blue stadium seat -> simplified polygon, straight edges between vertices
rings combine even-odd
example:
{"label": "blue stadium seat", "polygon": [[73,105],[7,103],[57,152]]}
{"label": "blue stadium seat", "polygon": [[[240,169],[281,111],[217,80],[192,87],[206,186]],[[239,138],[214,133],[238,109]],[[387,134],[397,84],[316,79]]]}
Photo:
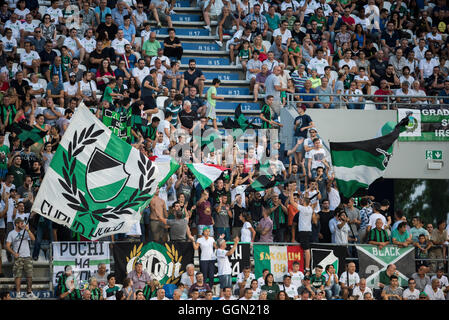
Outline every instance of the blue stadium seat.
{"label": "blue stadium seat", "polygon": [[[234,96],[241,95],[250,95],[250,91],[248,87],[219,87],[217,90],[217,94],[220,95],[230,95]],[[205,91],[207,91],[209,87],[207,87],[206,86]]]}
{"label": "blue stadium seat", "polygon": [[[200,36],[209,36],[210,34],[208,30],[204,29],[190,29],[176,28],[176,35],[181,36],[193,36],[191,37]],[[158,29],[154,29],[157,35],[168,35],[168,29],[166,28],[162,28]]]}
{"label": "blue stadium seat", "polygon": [[174,284],[165,284],[163,287],[163,288],[165,291],[165,296],[170,299],[174,298],[173,297],[174,290],[178,289],[176,288],[178,287]]}
{"label": "blue stadium seat", "polygon": [[186,14],[175,14],[171,16],[173,22],[197,22],[201,21],[201,19],[200,15]]}
{"label": "blue stadium seat", "polygon": [[190,50],[209,51],[219,51],[222,49],[215,43],[182,43],[182,46],[184,50]]}
{"label": "blue stadium seat", "polygon": [[[218,102],[217,100],[216,109],[219,110],[235,110],[240,103],[238,102]],[[243,112],[248,111],[260,111],[261,108],[259,103],[243,102],[242,101],[241,106]]]}

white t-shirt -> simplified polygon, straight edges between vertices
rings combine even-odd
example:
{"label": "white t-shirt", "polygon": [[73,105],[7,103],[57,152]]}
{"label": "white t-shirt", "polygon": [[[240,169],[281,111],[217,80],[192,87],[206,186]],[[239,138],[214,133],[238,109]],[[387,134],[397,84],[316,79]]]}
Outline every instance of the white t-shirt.
{"label": "white t-shirt", "polygon": [[152,57],[150,63],[150,67],[154,66],[155,62],[156,59],[162,60],[161,61],[163,64],[165,60],[166,65],[169,66],[170,66],[170,62],[171,63],[169,58],[168,57],[163,55],[162,57],[156,56]]}
{"label": "white t-shirt", "polygon": [[298,296],[298,289],[295,285],[291,284],[290,285],[289,287],[285,287],[285,285],[281,284],[283,285],[279,285],[279,287],[281,291],[285,291],[290,298],[295,298],[293,297]]}
{"label": "white t-shirt", "polygon": [[25,213],[27,212],[21,213],[20,214],[17,210],[16,214],[15,219],[20,218],[23,220],[24,220],[25,224],[27,224],[30,216],[30,213]]}
{"label": "white t-shirt", "polygon": [[[358,274],[355,272],[352,274],[346,271],[345,271],[341,274],[340,278],[340,282],[343,283],[348,286],[354,285],[359,283],[360,282],[360,278]],[[349,277],[349,281],[348,280]],[[349,284],[347,283],[349,282]]]}
{"label": "white t-shirt", "polygon": [[34,30],[36,27],[34,23],[29,23],[25,21],[26,22],[23,22],[20,26],[20,30],[22,30],[26,32],[34,32]]}
{"label": "white t-shirt", "polygon": [[50,15],[52,21],[54,18],[54,24],[57,25],[59,24],[59,17],[63,17],[62,10],[59,8],[53,9],[52,7],[48,7],[45,13]]}
{"label": "white t-shirt", "polygon": [[440,287],[445,287],[449,286],[448,279],[444,274],[439,280],[436,275],[435,275],[431,277],[431,281],[435,280],[433,279],[438,279],[440,283]]}
{"label": "white t-shirt", "polygon": [[289,38],[292,38],[291,31],[288,29],[285,30],[283,34],[282,33],[279,27],[278,29],[274,30],[273,35],[273,39],[280,35],[282,38],[282,44],[285,45],[286,45]]}
{"label": "white t-shirt", "polygon": [[18,15],[18,20],[24,20],[27,14],[31,12],[30,11],[28,8],[23,9],[25,10],[20,10],[19,8],[15,8],[14,13]]}
{"label": "white t-shirt", "polygon": [[111,43],[111,47],[115,50],[116,54],[121,55],[125,54],[125,45],[129,44],[129,42],[128,40],[124,38],[121,40],[120,40],[116,38]]}
{"label": "white t-shirt", "polygon": [[78,84],[76,83],[73,85],[69,83],[71,82],[65,82],[63,83],[64,91],[70,96],[76,95],[76,94],[78,90]]}
{"label": "white t-shirt", "polygon": [[213,237],[208,237],[207,241],[205,237],[201,237],[196,241],[200,246],[201,251],[201,255],[200,260],[215,260],[216,258],[214,254],[214,247],[213,245],[215,241]]}
{"label": "white t-shirt", "polygon": [[71,50],[75,52],[79,51],[76,40],[70,37],[67,37],[64,41],[64,45]]}
{"label": "white t-shirt", "polygon": [[9,52],[13,51],[13,48],[16,47],[17,47],[17,42],[15,38],[13,37],[10,38],[12,39],[8,39],[5,35],[1,40],[3,43],[4,50],[5,52]]}
{"label": "white t-shirt", "polygon": [[292,272],[290,273],[291,279],[291,285],[292,285],[298,288],[299,287],[302,285],[302,281],[304,278],[304,274],[300,271],[296,272],[297,273]]}
{"label": "white t-shirt", "polygon": [[369,219],[368,225],[372,227],[370,228],[373,229],[376,227],[376,220],[380,218],[383,222],[383,227],[381,228],[385,229],[384,228],[387,223],[386,217],[379,213],[372,213]]}
{"label": "white t-shirt", "polygon": [[4,29],[9,28],[12,30],[12,37],[18,39],[20,38],[20,28],[22,23],[18,20],[14,23],[10,20],[6,21]]}
{"label": "white t-shirt", "polygon": [[24,63],[29,66],[32,65],[32,61],[35,60],[40,60],[40,56],[39,55],[36,51],[32,50],[28,53],[25,51],[23,51],[20,55],[20,63]]}
{"label": "white t-shirt", "polygon": [[250,222],[245,222],[242,227],[241,232],[241,242],[251,242],[252,235],[250,229],[252,227]]}
{"label": "white t-shirt", "polygon": [[324,70],[325,67],[329,65],[327,60],[323,58],[320,60],[316,57],[311,59],[308,65],[308,69],[311,69],[316,68],[317,72],[319,75],[323,75],[325,71]]}
{"label": "white t-shirt", "polygon": [[346,222],[342,228],[340,228],[336,227],[335,232],[335,243],[338,244],[347,244],[348,242],[348,237],[350,230],[350,229],[347,223]]}
{"label": "white t-shirt", "polygon": [[97,89],[95,81],[91,80],[89,85],[89,82],[84,82],[83,80],[79,82],[80,87],[80,91],[85,95],[89,97],[93,96],[92,95],[92,90],[94,93],[94,95],[96,95]]}
{"label": "white t-shirt", "polygon": [[[154,298],[150,298],[150,300],[159,300],[158,297],[152,297]],[[171,300],[169,298],[165,297],[161,300]]]}
{"label": "white t-shirt", "polygon": [[298,205],[299,214],[298,219],[298,231],[307,231],[311,232],[312,230],[312,226],[311,222],[312,218],[313,210],[311,206],[307,206],[307,207],[300,205]]}
{"label": "white t-shirt", "polygon": [[403,298],[405,298],[409,300],[418,300],[419,298],[420,292],[419,290],[415,288],[415,290],[413,292],[408,288],[403,291]]}
{"label": "white t-shirt", "polygon": [[83,47],[87,53],[90,53],[94,51],[96,47],[96,41],[92,36],[90,39],[84,38],[80,40],[80,42]]}
{"label": "white t-shirt", "polygon": [[149,40],[151,32],[153,31],[149,30],[151,31],[142,30],[141,33],[141,37],[143,40],[144,43],[146,41]]}
{"label": "white t-shirt", "polygon": [[421,70],[423,70],[423,77],[426,78],[430,77],[431,76],[433,72],[433,68],[436,66],[439,66],[438,60],[432,59],[428,62],[426,59],[422,59],[421,61],[420,59],[419,68]]}
{"label": "white t-shirt", "polygon": [[[7,219],[7,223],[12,223],[14,222],[13,215],[14,208],[16,204],[16,201],[10,198],[8,199],[9,201],[8,210],[6,215]],[[21,202],[24,199],[19,199],[17,203]]]}
{"label": "white t-shirt", "polygon": [[[6,242],[10,242],[11,243],[11,247],[14,252],[18,252],[20,245],[19,257],[30,257],[30,250],[28,240],[29,242],[30,238],[28,231],[22,230],[18,232],[14,229],[8,233]],[[22,245],[19,244],[22,242]],[[22,240],[23,237],[23,242]]]}
{"label": "white t-shirt", "polygon": [[[244,278],[244,274],[242,271],[237,277],[236,283],[234,286],[234,290],[239,288],[239,286],[238,284],[243,282]],[[252,280],[256,279],[255,278],[255,275],[252,273],[251,272],[247,280],[246,281],[244,289],[245,288],[249,288],[251,284]],[[264,282],[263,284],[265,284]]]}
{"label": "white t-shirt", "polygon": [[217,261],[218,269],[218,276],[223,275],[228,275],[232,274],[232,268],[227,255],[228,250],[221,249],[217,249],[216,252]]}
{"label": "white t-shirt", "polygon": [[341,69],[344,65],[348,65],[350,70],[352,68],[355,66],[356,68],[356,64],[354,60],[350,59],[348,60],[350,61],[346,61],[343,59],[342,58],[339,62],[339,69]]}
{"label": "white t-shirt", "polygon": [[424,291],[428,296],[430,301],[431,300],[446,300],[443,292],[439,287],[437,290],[437,292],[434,292],[434,291],[431,286],[432,285],[426,285]]}
{"label": "white t-shirt", "polygon": [[[366,75],[362,77],[361,77],[358,75],[357,74],[354,78],[354,81],[368,81],[369,79],[370,78]],[[364,88],[366,84],[362,84],[361,87]]]}
{"label": "white t-shirt", "polygon": [[325,168],[325,166],[323,162],[325,159],[326,154],[324,149],[323,148],[315,149],[315,148],[311,150],[310,149],[309,156],[312,160],[311,165],[311,171],[312,169],[316,169],[319,167]]}
{"label": "white t-shirt", "polygon": [[358,300],[364,300],[364,294],[368,292],[372,294],[370,295],[373,295],[372,290],[368,287],[366,285],[364,292],[361,292],[361,291],[359,287],[360,286],[356,286],[353,291],[353,294],[354,296],[357,295],[359,296]]}
{"label": "white t-shirt", "polygon": [[[306,146],[313,148],[314,144],[313,143],[312,138],[309,137],[304,140],[304,145],[308,145]],[[310,151],[306,151],[308,152],[305,152],[305,156],[303,156],[307,159],[310,158]],[[320,140],[320,144],[322,145],[322,141],[323,140],[319,139]]]}
{"label": "white t-shirt", "polygon": [[142,70],[137,67],[135,68],[133,68],[132,73],[133,77],[137,77],[142,84],[143,79],[150,74],[150,70],[148,67],[144,66],[144,67]]}
{"label": "white t-shirt", "polygon": [[165,120],[161,120],[157,128],[157,131],[163,133],[163,142],[168,145],[169,145],[170,141],[169,137],[166,135],[165,130],[166,129],[168,129],[170,132],[170,122],[164,119]]}

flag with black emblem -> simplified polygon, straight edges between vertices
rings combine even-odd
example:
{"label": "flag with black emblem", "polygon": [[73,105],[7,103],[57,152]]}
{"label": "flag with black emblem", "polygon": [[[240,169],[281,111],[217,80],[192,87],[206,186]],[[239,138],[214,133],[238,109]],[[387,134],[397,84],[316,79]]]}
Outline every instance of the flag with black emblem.
{"label": "flag with black emblem", "polygon": [[48,169],[31,210],[40,214],[54,222],[65,226],[89,239],[93,240],[117,233],[127,233],[132,226],[140,221],[142,210],[147,207],[157,187],[157,167],[137,149],[133,147],[115,135],[85,107],[79,107],[75,113],[67,130],[64,135]]}

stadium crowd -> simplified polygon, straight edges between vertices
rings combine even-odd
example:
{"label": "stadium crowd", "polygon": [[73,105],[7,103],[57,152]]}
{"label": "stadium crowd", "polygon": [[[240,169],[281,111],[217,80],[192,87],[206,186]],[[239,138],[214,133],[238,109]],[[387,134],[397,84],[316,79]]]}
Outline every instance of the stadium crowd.
{"label": "stadium crowd", "polygon": [[[203,133],[208,127],[218,129],[215,109],[220,79],[215,79],[206,91],[205,77],[192,58],[186,71],[180,72],[183,49],[171,19],[176,1],[68,1],[51,0],[51,4],[44,12],[37,0],[4,1],[0,11],[0,90],[1,96],[0,125],[0,175],[1,181],[0,240],[14,266],[18,294],[22,275],[28,279],[27,297],[31,297],[32,262],[39,260],[41,240],[60,241],[86,240],[68,229],[30,212],[34,197],[74,112],[81,104],[87,106],[101,119],[106,110],[132,115],[131,144],[149,157],[162,159],[171,156],[181,163],[179,170],[157,191],[141,220],[130,232],[105,239],[115,241],[192,241],[194,248],[201,248],[200,271],[186,279],[170,296],[190,300],[212,298],[210,270],[214,246],[218,248],[216,257],[222,267],[220,296],[224,299],[331,299],[336,297],[366,299],[438,299],[447,294],[446,264],[425,259],[447,259],[447,227],[444,221],[424,226],[419,216],[408,222],[402,211],[391,212],[388,201],[369,197],[340,199],[328,155],[306,108],[339,108],[343,102],[349,109],[364,108],[364,98],[344,95],[373,95],[379,109],[387,108],[383,95],[396,95],[396,100],[412,107],[426,102],[425,96],[441,96],[431,103],[447,103],[449,93],[447,33],[449,10],[444,1],[401,1],[297,0],[273,1],[208,0],[199,2],[207,29],[211,31],[211,21],[217,21],[218,44],[229,51],[231,64],[241,65],[257,103],[259,94],[264,94],[260,115],[263,129],[280,128],[278,117],[287,100],[287,92],[299,94],[295,102],[299,115],[294,121],[295,146],[286,151],[282,142],[262,139],[245,150],[232,140],[223,150],[202,151],[201,162],[217,164],[229,168],[205,191],[183,163],[193,160],[194,149],[178,156],[173,147],[179,143],[191,143],[192,149],[201,147],[174,134],[180,128],[191,135],[197,125]],[[310,269],[310,242],[343,244],[368,243],[383,247],[388,244],[416,247],[417,273],[403,293],[392,270],[386,274],[380,294],[369,293],[365,279],[359,279],[352,262],[338,277],[328,265]],[[305,271],[291,270],[279,286],[268,273],[256,280],[250,269],[245,269],[234,286],[229,281],[229,251],[224,250],[225,242],[233,240],[247,242],[297,242],[305,251]],[[68,267],[59,284],[59,297],[66,299],[165,299],[165,289],[140,270],[138,263],[134,274],[120,286],[116,286],[114,274],[99,273],[83,293],[65,282],[71,271]],[[18,122],[47,133],[42,142],[26,143],[19,138]],[[271,181],[278,185],[262,191],[244,192],[262,173],[266,163]],[[160,45],[154,30],[168,25],[168,35]],[[20,240],[25,228],[28,235],[23,239],[34,241],[33,250]],[[161,113],[156,104],[158,96],[167,96]],[[343,94],[342,98],[305,95],[304,94]],[[223,160],[225,154],[232,154],[232,162]],[[432,280],[426,275],[429,271],[436,274]],[[224,44],[224,35],[230,35],[231,39]],[[267,155],[268,144],[274,149]]]}

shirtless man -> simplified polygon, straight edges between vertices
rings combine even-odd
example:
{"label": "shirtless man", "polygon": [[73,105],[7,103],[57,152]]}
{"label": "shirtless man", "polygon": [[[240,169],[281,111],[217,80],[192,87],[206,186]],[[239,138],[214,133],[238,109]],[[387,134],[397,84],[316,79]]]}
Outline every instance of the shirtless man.
{"label": "shirtless man", "polygon": [[150,203],[150,225],[152,237],[153,241],[158,242],[163,242],[168,239],[166,239],[166,231],[163,224],[160,220],[162,218],[168,218],[168,213],[166,208],[165,201],[159,197],[159,189],[158,187]]}

